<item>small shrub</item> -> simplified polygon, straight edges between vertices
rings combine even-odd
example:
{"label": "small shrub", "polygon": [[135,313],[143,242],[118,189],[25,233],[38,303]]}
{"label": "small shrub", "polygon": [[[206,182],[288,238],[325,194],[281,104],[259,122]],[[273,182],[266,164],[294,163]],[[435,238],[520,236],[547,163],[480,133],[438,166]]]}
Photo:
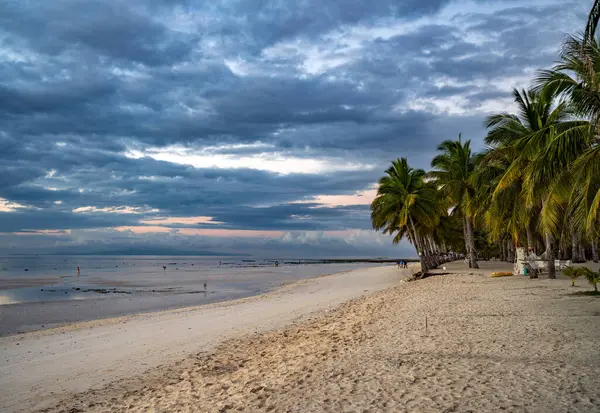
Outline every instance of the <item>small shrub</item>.
{"label": "small shrub", "polygon": [[563,274],[571,278],[573,288],[575,285],[575,280],[582,275],[582,267],[574,267],[568,266],[563,269]]}
{"label": "small shrub", "polygon": [[586,279],[589,283],[589,284],[593,286],[595,292],[598,292],[598,289],[597,284],[600,283],[600,271],[596,272],[595,272],[590,269],[586,267],[581,267],[581,273]]}

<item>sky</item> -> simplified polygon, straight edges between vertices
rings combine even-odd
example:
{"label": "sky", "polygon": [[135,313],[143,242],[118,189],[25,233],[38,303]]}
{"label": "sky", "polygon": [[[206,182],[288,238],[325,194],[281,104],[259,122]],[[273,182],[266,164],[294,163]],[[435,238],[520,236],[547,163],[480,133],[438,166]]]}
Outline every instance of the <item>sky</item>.
{"label": "sky", "polygon": [[375,195],[375,184],[392,159],[406,156],[413,167],[427,168],[438,143],[461,134],[481,149],[485,117],[495,111],[512,110],[511,89],[527,87],[536,70],[553,65],[566,34],[582,31],[592,0],[304,0],[300,1],[264,0],[56,0],[42,2],[3,1],[0,28],[0,254],[93,253],[240,253],[266,257],[386,256],[407,258],[416,255],[409,244],[393,245],[390,237],[373,232],[370,225],[369,204]]}

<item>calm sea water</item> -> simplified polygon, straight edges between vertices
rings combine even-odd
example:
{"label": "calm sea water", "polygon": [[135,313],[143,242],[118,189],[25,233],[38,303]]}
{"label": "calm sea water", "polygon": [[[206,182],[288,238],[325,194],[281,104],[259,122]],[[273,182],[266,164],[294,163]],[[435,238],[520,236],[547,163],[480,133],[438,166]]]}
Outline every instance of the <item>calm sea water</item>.
{"label": "calm sea water", "polygon": [[[342,264],[324,264],[315,261],[237,257],[152,256],[13,256],[0,258],[0,334],[32,330],[72,322],[223,301],[260,294],[290,282],[312,277],[376,265],[364,263]],[[81,270],[78,276],[77,267]]]}

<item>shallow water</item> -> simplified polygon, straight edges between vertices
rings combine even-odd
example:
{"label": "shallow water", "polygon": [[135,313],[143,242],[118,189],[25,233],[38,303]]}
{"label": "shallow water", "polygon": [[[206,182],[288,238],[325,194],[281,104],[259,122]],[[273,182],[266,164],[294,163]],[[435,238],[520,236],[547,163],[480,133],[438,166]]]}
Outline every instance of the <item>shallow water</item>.
{"label": "shallow water", "polygon": [[[376,265],[367,263],[339,264],[305,263],[305,261],[277,260],[279,265],[275,266],[275,260],[232,257],[160,257],[150,256],[122,257],[74,256],[20,256],[0,258],[0,334],[28,331],[73,322],[224,301],[260,294],[296,280]],[[79,277],[76,270],[79,265],[80,271]]]}

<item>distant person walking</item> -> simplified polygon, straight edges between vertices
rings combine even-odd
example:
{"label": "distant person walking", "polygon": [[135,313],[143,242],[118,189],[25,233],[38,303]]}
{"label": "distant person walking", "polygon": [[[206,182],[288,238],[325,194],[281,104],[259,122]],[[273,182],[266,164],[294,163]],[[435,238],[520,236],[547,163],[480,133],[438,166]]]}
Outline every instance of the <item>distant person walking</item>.
{"label": "distant person walking", "polygon": [[78,265],[76,272],[77,270],[77,276],[80,276],[80,268]]}

